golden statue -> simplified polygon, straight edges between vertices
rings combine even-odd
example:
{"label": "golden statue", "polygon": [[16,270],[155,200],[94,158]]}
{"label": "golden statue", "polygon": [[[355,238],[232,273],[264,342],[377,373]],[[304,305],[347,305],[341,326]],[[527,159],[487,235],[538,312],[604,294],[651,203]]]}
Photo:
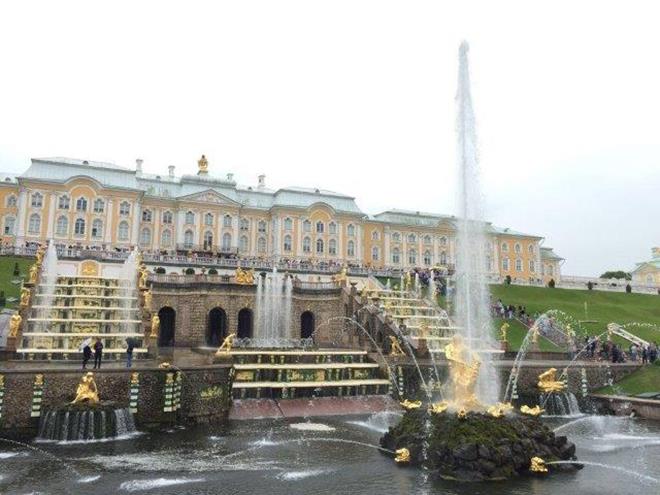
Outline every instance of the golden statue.
{"label": "golden statue", "polygon": [[29,289],[25,287],[21,289],[20,304],[21,309],[22,308],[26,308],[28,305],[29,307],[30,297],[30,291]]}
{"label": "golden statue", "polygon": [[32,264],[29,270],[29,283],[34,284],[37,282],[39,270],[39,266],[36,264]]}
{"label": "golden statue", "polygon": [[458,410],[457,415],[458,419],[466,419],[467,417],[467,412],[465,408],[462,408]]}
{"label": "golden statue", "polygon": [[532,457],[530,461],[530,465],[529,472],[543,473],[547,473],[549,471],[548,470],[543,459],[539,457]]}
{"label": "golden statue", "polygon": [[499,405],[494,405],[487,408],[486,412],[491,416],[497,418],[504,416],[505,412],[502,407],[498,404]]}
{"label": "golden statue", "polygon": [[452,401],[459,407],[468,409],[474,409],[480,407],[476,398],[475,389],[481,363],[477,355],[465,347],[462,337],[458,334],[454,334],[451,342],[445,346],[445,355],[449,365],[449,370]]}
{"label": "golden statue", "polygon": [[159,315],[155,314],[152,316],[151,323],[151,330],[150,337],[155,339],[158,335],[159,330],[160,326],[160,320]]}
{"label": "golden statue", "polygon": [[147,289],[148,270],[144,264],[141,264],[139,268],[139,288],[142,289]]}
{"label": "golden statue", "polygon": [[409,410],[417,409],[421,407],[421,401],[411,401],[407,399],[403,400],[405,401],[400,402],[400,404],[404,409]]}
{"label": "golden statue", "polygon": [[17,337],[21,325],[22,319],[22,317],[17,313],[16,313],[11,316],[10,321],[9,332],[8,336],[11,337]]}
{"label": "golden statue", "polygon": [[544,409],[541,409],[538,405],[532,408],[531,408],[526,405],[524,405],[520,407],[520,412],[527,415],[532,416],[537,416],[541,415],[544,411]]}
{"label": "golden statue", "polygon": [[171,366],[172,365],[168,362],[163,362],[158,365],[159,370],[160,369],[169,369]]}
{"label": "golden statue", "polygon": [[146,311],[151,312],[152,300],[152,292],[150,288],[149,290],[145,291],[144,294],[144,308]]}
{"label": "golden statue", "polygon": [[534,344],[538,344],[539,334],[539,330],[537,326],[538,325],[533,325],[531,329],[532,335],[532,343]]}
{"label": "golden statue", "polygon": [[341,285],[342,285],[348,280],[347,271],[348,273],[347,267],[346,265],[343,265],[338,275],[336,276],[335,281]]}
{"label": "golden statue", "polygon": [[80,381],[77,387],[76,396],[72,403],[73,404],[85,402],[92,404],[98,404],[99,402],[98,390],[95,382],[93,372],[87,372]]}
{"label": "golden statue", "polygon": [[223,341],[219,348],[217,350],[215,354],[216,355],[227,354],[231,351],[236,334],[234,333],[230,333]]}
{"label": "golden statue", "polygon": [[505,342],[507,341],[507,333],[510,326],[507,322],[504,322],[500,328],[500,341]]}
{"label": "golden statue", "polygon": [[410,274],[410,272],[406,272],[404,279],[404,287],[406,291],[407,291],[411,290],[412,286],[412,277]]}
{"label": "golden statue", "polygon": [[391,348],[390,355],[405,355],[405,354],[400,345],[398,339],[394,336],[389,336],[389,338],[391,342]]}
{"label": "golden statue", "polygon": [[430,412],[434,414],[440,414],[446,411],[449,406],[449,402],[441,401],[443,402],[436,403],[431,405]]}
{"label": "golden statue", "polygon": [[132,385],[136,385],[139,384],[139,373],[137,372],[133,372],[132,374],[131,372],[130,382]]}
{"label": "golden statue", "polygon": [[565,385],[563,382],[556,380],[556,374],[557,370],[555,368],[551,368],[538,376],[539,381],[537,385],[540,390],[545,393],[550,393],[563,391],[565,389]]}
{"label": "golden statue", "polygon": [[400,463],[409,463],[410,461],[410,454],[409,450],[405,448],[400,448],[402,449],[397,449],[395,452],[396,456],[395,458],[395,462]]}
{"label": "golden statue", "polygon": [[40,245],[37,250],[36,253],[36,264],[40,266],[42,264],[45,253],[45,247],[42,245]]}
{"label": "golden statue", "polygon": [[35,377],[34,382],[34,386],[43,386],[44,382],[44,375],[42,374],[36,374]]}
{"label": "golden statue", "polygon": [[198,174],[207,174],[208,172],[208,161],[205,156],[206,155],[202,155],[200,159],[198,161]]}
{"label": "golden statue", "polygon": [[254,272],[250,270],[245,270],[238,266],[235,272],[235,280],[237,284],[246,285],[254,285]]}

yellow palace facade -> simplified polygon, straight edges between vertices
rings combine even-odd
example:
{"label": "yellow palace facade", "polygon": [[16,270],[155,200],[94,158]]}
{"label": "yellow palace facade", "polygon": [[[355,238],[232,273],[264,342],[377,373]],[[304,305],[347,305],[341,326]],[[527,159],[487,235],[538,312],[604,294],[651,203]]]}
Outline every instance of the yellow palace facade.
{"label": "yellow palace facade", "polygon": [[[53,239],[56,244],[106,250],[125,250],[137,246],[146,251],[190,251],[221,253],[253,258],[338,262],[384,269],[403,269],[453,265],[456,227],[452,216],[392,209],[372,216],[362,212],[352,197],[325,190],[292,187],[273,190],[266,187],[263,175],[255,186],[238,186],[231,173],[222,178],[209,175],[207,160],[203,157],[198,162],[199,174],[176,176],[172,165],[164,175],[143,173],[141,160],[137,160],[135,168],[123,168],[113,164],[63,158],[32,159],[30,167],[18,176],[3,175],[0,184],[0,214],[4,246],[20,246]],[[510,277],[519,282],[547,283],[551,278],[559,280],[562,259],[542,245],[543,238],[488,224],[487,259],[485,269],[495,278]]]}

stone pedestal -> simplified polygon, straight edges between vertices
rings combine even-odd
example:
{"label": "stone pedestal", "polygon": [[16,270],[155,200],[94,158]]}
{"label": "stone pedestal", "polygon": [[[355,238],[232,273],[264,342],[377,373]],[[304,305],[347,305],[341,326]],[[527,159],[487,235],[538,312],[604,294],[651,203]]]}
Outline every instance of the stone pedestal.
{"label": "stone pedestal", "polygon": [[5,351],[9,353],[15,353],[15,352],[17,348],[18,341],[18,337],[7,336]]}
{"label": "stone pedestal", "polygon": [[500,350],[507,352],[509,351],[509,345],[508,341],[501,341],[499,342],[500,346]]}

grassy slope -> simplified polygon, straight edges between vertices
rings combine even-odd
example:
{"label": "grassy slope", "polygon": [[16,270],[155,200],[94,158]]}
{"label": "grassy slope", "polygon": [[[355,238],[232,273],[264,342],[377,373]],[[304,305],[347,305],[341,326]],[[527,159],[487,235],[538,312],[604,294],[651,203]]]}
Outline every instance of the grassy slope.
{"label": "grassy slope", "polygon": [[[28,258],[22,258],[10,256],[0,256],[0,290],[4,291],[6,298],[14,297],[18,299],[20,296],[20,291],[21,285],[11,283],[14,278],[13,273],[15,263],[18,262],[21,275],[21,277],[25,277],[27,275],[29,267],[33,260]],[[11,302],[7,301],[6,307],[16,307],[19,301]]]}
{"label": "grassy slope", "polygon": [[605,387],[596,391],[598,393],[620,395],[635,395],[646,392],[660,392],[660,365],[648,365],[636,371],[625,377],[614,385]]}

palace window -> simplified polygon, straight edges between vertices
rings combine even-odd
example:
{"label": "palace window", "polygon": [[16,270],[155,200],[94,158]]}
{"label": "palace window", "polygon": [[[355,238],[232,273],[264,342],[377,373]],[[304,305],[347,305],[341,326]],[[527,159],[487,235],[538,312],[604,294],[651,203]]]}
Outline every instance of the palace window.
{"label": "palace window", "polygon": [[169,211],[165,211],[162,215],[162,223],[165,224],[172,224],[173,218],[173,216],[171,212]]}
{"label": "palace window", "polygon": [[353,237],[351,236],[355,236],[355,227],[353,224],[349,224],[347,227],[347,235]]}
{"label": "palace window", "polygon": [[266,233],[267,231],[267,224],[264,220],[258,222],[258,232],[261,233]]}
{"label": "palace window", "polygon": [[520,254],[521,252],[521,245],[519,243],[515,243],[514,247],[514,251],[516,254]]}
{"label": "palace window", "polygon": [[17,199],[15,195],[11,195],[7,197],[6,206],[9,207],[16,207],[17,205]]}
{"label": "palace window", "polygon": [[305,237],[303,240],[303,252],[306,253],[310,253],[311,251],[311,240],[309,237]]}
{"label": "palace window", "polygon": [[267,244],[266,239],[265,237],[259,237],[257,243],[257,247],[258,253],[262,254],[266,253]]}
{"label": "palace window", "polygon": [[95,219],[92,224],[92,226],[91,237],[97,239],[101,238],[103,234],[103,224],[101,220],[99,219]]}
{"label": "palace window", "polygon": [[529,254],[533,255],[534,253],[534,246],[535,245],[531,244],[528,246],[528,250]]}
{"label": "palace window", "polygon": [[171,245],[172,239],[172,235],[170,230],[164,230],[161,234],[161,246],[164,247],[170,247]]}
{"label": "palace window", "polygon": [[650,285],[652,285],[654,282],[654,278],[652,274],[648,274],[646,278],[646,283]]}
{"label": "palace window", "polygon": [[68,221],[67,217],[63,216],[59,216],[56,222],[56,235],[61,236],[66,236],[68,233]]}
{"label": "palace window", "polygon": [[232,227],[232,217],[229,215],[225,215],[223,219],[223,226],[226,227]]}
{"label": "palace window", "polygon": [[39,234],[40,232],[40,227],[41,219],[39,215],[37,214],[32,214],[29,219],[28,230],[29,234]]}
{"label": "palace window", "polygon": [[184,248],[186,249],[190,249],[193,247],[193,243],[194,235],[192,230],[186,230],[184,234]]}
{"label": "palace window", "polygon": [[415,265],[417,261],[417,254],[415,249],[410,249],[408,253],[408,261],[409,265]]}
{"label": "palace window", "polygon": [[401,260],[400,256],[400,252],[399,248],[394,248],[392,251],[392,256],[391,254],[393,264],[400,264],[400,260]]}
{"label": "palace window", "polygon": [[324,252],[324,241],[321,239],[317,239],[316,244],[316,253],[319,254],[323,254]]}
{"label": "palace window", "polygon": [[503,242],[501,245],[501,251],[504,252],[508,252],[509,249],[508,244],[509,243]]}
{"label": "palace window", "polygon": [[502,261],[502,270],[505,271],[509,271],[509,259],[507,258],[503,258]]}
{"label": "palace window", "polygon": [[130,203],[126,201],[125,201],[121,203],[120,202],[120,207],[119,212],[121,216],[126,216],[130,215]]}
{"label": "palace window", "polygon": [[516,271],[521,272],[522,272],[523,267],[522,264],[522,260],[520,259],[516,259],[515,263],[515,267]]}
{"label": "palace window", "polygon": [[423,243],[426,245],[430,245],[432,243],[431,236],[429,235],[425,235],[423,239]]}
{"label": "palace window", "polygon": [[87,211],[87,200],[85,197],[81,197],[77,199],[76,204],[76,211],[78,211],[82,212]]}
{"label": "palace window", "polygon": [[446,246],[448,242],[448,240],[446,236],[442,236],[440,239],[440,245],[442,246]]}
{"label": "palace window", "polygon": [[329,233],[332,234],[336,234],[337,232],[337,225],[335,222],[331,222],[329,225]]}
{"label": "palace window", "polygon": [[307,233],[311,232],[311,221],[307,220],[304,220],[303,225],[303,231]]}
{"label": "palace window", "polygon": [[492,260],[491,256],[487,256],[486,259],[486,270],[490,272],[491,270],[492,272]]}
{"label": "palace window", "polygon": [[293,227],[293,223],[292,219],[287,217],[287,218],[284,219],[284,230],[287,231],[292,231]]}
{"label": "palace window", "polygon": [[75,222],[74,227],[74,235],[79,236],[84,236],[85,234],[85,220],[81,218],[77,218]]}
{"label": "palace window", "polygon": [[415,234],[412,234],[412,233],[408,235],[407,240],[408,243],[414,243],[416,242],[416,238]]}
{"label": "palace window", "polygon": [[228,251],[231,249],[232,239],[232,235],[228,233],[224,233],[222,239],[222,248],[224,251]]}
{"label": "palace window", "polygon": [[105,205],[104,200],[100,199],[95,199],[93,209],[95,213],[103,213],[104,211],[104,207]]}
{"label": "palace window", "polygon": [[447,263],[447,254],[445,251],[441,251],[440,256],[440,264],[442,265],[446,265]]}
{"label": "palace window", "polygon": [[9,216],[4,218],[4,234],[7,235],[14,235],[15,223],[15,218],[11,216]]}
{"label": "palace window", "polygon": [[239,246],[239,248],[241,253],[247,253],[248,251],[248,237],[244,235],[240,237]]}
{"label": "palace window", "polygon": [[328,245],[328,253],[331,255],[336,255],[337,253],[337,241],[334,239],[330,239]]}
{"label": "palace window", "polygon": [[206,213],[204,218],[204,222],[206,226],[213,226],[214,221],[214,217],[212,213],[208,212],[210,213]]}
{"label": "palace window", "polygon": [[347,244],[347,256],[352,257],[356,256],[355,255],[355,244],[353,240],[349,240]]}
{"label": "palace window", "polygon": [[316,224],[316,233],[318,233],[320,234],[324,233],[325,226],[323,222],[319,221]]}
{"label": "palace window", "polygon": [[432,257],[431,252],[427,250],[427,251],[424,252],[423,261],[425,266],[430,266],[432,262]]}
{"label": "palace window", "polygon": [[32,194],[31,199],[31,206],[37,208],[41,208],[43,205],[43,195],[37,192]]}
{"label": "palace window", "polygon": [[535,271],[535,264],[534,260],[529,260],[529,271],[532,273],[536,272]]}
{"label": "palace window", "polygon": [[379,248],[375,246],[372,249],[372,260],[374,261],[378,261],[379,259]]}
{"label": "palace window", "polygon": [[151,230],[148,228],[143,228],[140,235],[140,244],[144,247],[148,247],[151,243]]}
{"label": "palace window", "polygon": [[380,238],[379,232],[377,230],[373,230],[375,231],[372,231],[372,235],[371,237],[373,241],[378,241]]}
{"label": "palace window", "polygon": [[142,221],[145,222],[151,222],[152,220],[152,212],[150,209],[146,209],[142,211]]}
{"label": "palace window", "polygon": [[206,231],[204,234],[204,242],[203,249],[206,250],[211,250],[213,247],[213,235],[211,231]]}
{"label": "palace window", "polygon": [[292,250],[292,239],[290,235],[285,235],[284,238],[284,251],[287,252],[291,252]]}
{"label": "palace window", "polygon": [[128,222],[124,221],[123,221],[119,223],[118,232],[118,239],[121,241],[127,241],[129,238],[129,226]]}
{"label": "palace window", "polygon": [[64,195],[65,196],[60,196],[58,199],[58,209],[67,210],[69,210],[70,206],[70,199],[68,196]]}
{"label": "palace window", "polygon": [[395,232],[391,234],[392,240],[392,241],[397,243],[400,242],[401,238],[401,236],[399,232]]}
{"label": "palace window", "polygon": [[191,211],[187,211],[185,215],[185,224],[194,225],[195,219],[195,214]]}
{"label": "palace window", "polygon": [[244,218],[240,220],[240,230],[243,231],[248,231],[250,226],[250,222],[249,219],[245,218]]}

